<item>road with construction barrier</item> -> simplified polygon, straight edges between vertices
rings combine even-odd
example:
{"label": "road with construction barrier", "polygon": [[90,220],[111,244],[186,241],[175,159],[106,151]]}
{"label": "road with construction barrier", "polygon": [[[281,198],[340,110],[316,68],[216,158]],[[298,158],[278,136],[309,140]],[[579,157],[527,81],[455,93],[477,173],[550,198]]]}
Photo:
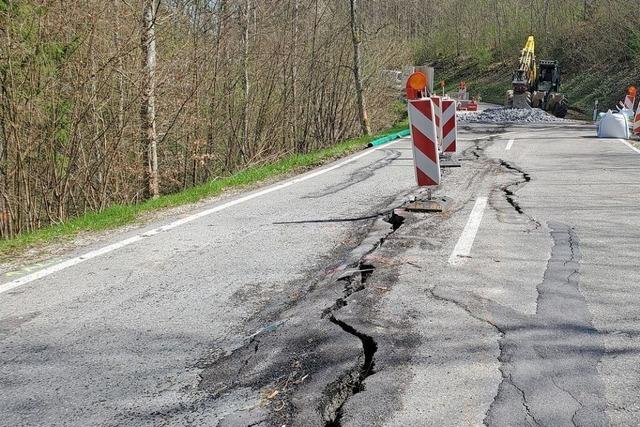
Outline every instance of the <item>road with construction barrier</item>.
{"label": "road with construction barrier", "polygon": [[[568,426],[640,425],[640,271],[638,267],[640,210],[640,150],[627,140],[595,138],[594,124],[574,121],[517,124],[479,123],[458,121],[456,167],[441,168],[441,184],[428,190],[416,187],[417,168],[410,136],[384,142],[329,165],[249,192],[227,195],[141,227],[118,231],[85,246],[54,256],[40,267],[3,275],[0,284],[0,426],[144,426],[148,425],[241,426]],[[432,211],[415,203],[431,200],[440,208]]]}

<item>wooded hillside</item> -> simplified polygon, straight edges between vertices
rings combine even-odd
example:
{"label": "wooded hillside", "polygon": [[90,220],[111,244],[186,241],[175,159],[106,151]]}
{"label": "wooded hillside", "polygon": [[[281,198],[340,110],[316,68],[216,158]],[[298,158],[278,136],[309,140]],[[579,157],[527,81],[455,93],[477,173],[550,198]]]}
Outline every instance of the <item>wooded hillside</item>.
{"label": "wooded hillside", "polygon": [[400,69],[403,65],[433,62],[463,73],[483,73],[498,81],[497,69],[507,74],[528,33],[536,34],[541,55],[558,58],[571,76],[584,76],[579,83],[592,86],[590,93],[604,90],[603,80],[612,70],[631,77],[640,51],[640,35],[635,1],[539,0],[420,1],[338,0],[0,0],[0,126],[0,237],[5,238],[115,204],[137,203],[158,194],[173,192],[296,152],[302,153],[330,145],[349,137],[390,126],[399,118],[398,97],[381,76],[384,69]]}

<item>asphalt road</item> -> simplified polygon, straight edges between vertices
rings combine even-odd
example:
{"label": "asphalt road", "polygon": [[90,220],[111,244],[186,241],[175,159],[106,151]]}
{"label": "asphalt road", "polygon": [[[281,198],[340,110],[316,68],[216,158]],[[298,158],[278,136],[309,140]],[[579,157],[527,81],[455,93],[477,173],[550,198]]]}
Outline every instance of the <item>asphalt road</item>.
{"label": "asphalt road", "polygon": [[448,200],[442,214],[410,213],[403,208],[412,196],[424,197],[415,187],[410,141],[406,140],[357,154],[349,159],[251,193],[230,196],[143,229],[116,232],[109,238],[50,261],[43,269],[0,278],[0,426],[143,426],[147,425],[292,426],[572,426],[640,426],[640,270],[638,266],[640,209],[640,153],[617,140],[597,140],[590,125],[566,123],[523,127],[474,124],[460,130],[462,168],[447,169],[437,195]]}

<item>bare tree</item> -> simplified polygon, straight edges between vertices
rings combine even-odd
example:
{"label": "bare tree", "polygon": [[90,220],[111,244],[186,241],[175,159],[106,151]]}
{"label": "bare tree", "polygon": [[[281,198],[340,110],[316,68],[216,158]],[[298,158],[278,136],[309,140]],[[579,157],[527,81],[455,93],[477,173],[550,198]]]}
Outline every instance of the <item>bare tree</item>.
{"label": "bare tree", "polygon": [[298,91],[298,63],[299,15],[299,0],[293,0],[293,4],[292,31],[291,66],[291,101],[292,107],[290,121],[291,119],[291,134],[298,152],[304,152],[304,145],[300,139],[298,139],[298,122],[297,113]]}
{"label": "bare tree", "polygon": [[362,33],[359,20],[358,7],[357,0],[350,0],[350,24],[353,47],[353,71],[357,103],[358,115],[360,123],[361,129],[363,135],[369,135],[371,130],[367,113],[363,84],[362,57],[361,49],[362,43]]}
{"label": "bare tree", "polygon": [[157,149],[156,111],[155,102],[156,80],[156,39],[155,34],[156,6],[154,0],[143,0],[142,30],[141,45],[143,56],[143,86],[141,112],[141,138],[145,155],[144,159],[148,189],[148,196],[154,198],[159,197],[158,162]]}
{"label": "bare tree", "polygon": [[242,133],[242,140],[240,146],[240,152],[242,160],[246,160],[247,151],[249,146],[249,123],[250,103],[249,99],[250,95],[250,77],[249,72],[250,60],[249,56],[250,50],[250,40],[251,8],[251,0],[244,0],[244,6],[241,8],[242,12],[240,17],[242,30],[242,44],[243,48],[242,53],[243,77],[242,81],[243,93],[243,103],[242,122],[243,126]]}
{"label": "bare tree", "polygon": [[468,65],[516,56],[528,31],[549,33],[541,39],[541,54],[564,60],[567,77],[582,63],[612,63],[627,67],[632,80],[640,49],[640,18],[628,14],[637,0],[609,2],[590,0],[478,0],[479,7],[469,9],[459,0],[430,0],[336,0],[82,0],[83,7],[69,8],[69,2],[24,0],[0,2],[0,238],[7,238],[115,204],[129,204],[193,186],[295,153],[328,147],[341,140],[387,127],[400,119],[396,92],[384,82],[382,70],[437,60],[441,71],[449,73],[448,64]]}

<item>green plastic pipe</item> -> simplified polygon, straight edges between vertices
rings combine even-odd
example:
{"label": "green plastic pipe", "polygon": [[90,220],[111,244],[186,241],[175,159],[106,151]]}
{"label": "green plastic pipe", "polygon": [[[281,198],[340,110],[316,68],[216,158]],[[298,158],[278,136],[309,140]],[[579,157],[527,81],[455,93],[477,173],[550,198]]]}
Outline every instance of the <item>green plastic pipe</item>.
{"label": "green plastic pipe", "polygon": [[408,129],[395,133],[390,134],[374,140],[368,144],[368,147],[374,147],[382,145],[410,135],[409,129]]}

